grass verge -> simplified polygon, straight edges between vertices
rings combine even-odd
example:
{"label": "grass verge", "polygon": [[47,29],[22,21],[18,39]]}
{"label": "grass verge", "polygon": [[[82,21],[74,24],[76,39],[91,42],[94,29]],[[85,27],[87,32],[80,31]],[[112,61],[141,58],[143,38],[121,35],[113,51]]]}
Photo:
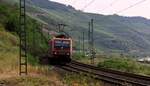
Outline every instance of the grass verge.
{"label": "grass verge", "polygon": [[67,84],[69,86],[101,86],[101,85],[100,81],[94,79],[89,76],[86,76],[81,73],[82,74],[68,73],[70,74],[66,74],[63,79],[63,83]]}

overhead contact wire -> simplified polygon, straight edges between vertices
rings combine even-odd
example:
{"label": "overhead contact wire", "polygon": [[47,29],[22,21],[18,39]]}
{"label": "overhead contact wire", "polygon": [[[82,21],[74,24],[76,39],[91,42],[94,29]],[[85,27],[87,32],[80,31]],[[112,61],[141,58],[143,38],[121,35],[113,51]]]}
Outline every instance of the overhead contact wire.
{"label": "overhead contact wire", "polygon": [[128,7],[121,10],[115,13],[118,14],[116,13],[121,13],[125,11],[138,5],[146,1],[147,0],[142,0],[132,5],[128,6]]}

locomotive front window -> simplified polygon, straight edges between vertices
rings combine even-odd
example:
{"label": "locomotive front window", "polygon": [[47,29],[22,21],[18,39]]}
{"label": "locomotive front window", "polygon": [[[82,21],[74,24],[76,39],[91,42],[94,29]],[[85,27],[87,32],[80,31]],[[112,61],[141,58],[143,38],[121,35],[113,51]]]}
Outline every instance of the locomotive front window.
{"label": "locomotive front window", "polygon": [[70,42],[68,41],[62,40],[58,40],[54,42],[54,48],[62,48],[63,49],[70,48]]}
{"label": "locomotive front window", "polygon": [[57,47],[61,47],[62,46],[62,42],[58,40],[59,41],[55,41],[54,46]]}

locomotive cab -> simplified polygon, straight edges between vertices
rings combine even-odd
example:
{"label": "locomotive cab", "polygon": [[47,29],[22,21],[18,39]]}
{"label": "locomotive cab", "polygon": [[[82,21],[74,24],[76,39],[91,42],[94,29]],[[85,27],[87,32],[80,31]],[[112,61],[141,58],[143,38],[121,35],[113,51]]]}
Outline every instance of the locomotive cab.
{"label": "locomotive cab", "polygon": [[50,57],[51,58],[57,61],[66,62],[67,61],[68,63],[71,59],[72,53],[72,39],[68,37],[67,37],[64,35],[60,35],[53,37],[49,42],[49,47],[50,45],[49,49],[49,53]]}

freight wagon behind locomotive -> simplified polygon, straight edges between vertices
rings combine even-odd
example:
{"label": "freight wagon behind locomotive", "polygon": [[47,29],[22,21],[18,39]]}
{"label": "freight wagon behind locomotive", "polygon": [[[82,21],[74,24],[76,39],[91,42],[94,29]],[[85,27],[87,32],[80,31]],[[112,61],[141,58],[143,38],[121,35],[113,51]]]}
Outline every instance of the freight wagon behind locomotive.
{"label": "freight wagon behind locomotive", "polygon": [[61,34],[62,35],[58,35],[52,38],[49,42],[49,57],[51,61],[60,62],[61,63],[65,63],[63,62],[67,63],[71,61],[72,51],[72,39],[69,37],[65,35]]}

